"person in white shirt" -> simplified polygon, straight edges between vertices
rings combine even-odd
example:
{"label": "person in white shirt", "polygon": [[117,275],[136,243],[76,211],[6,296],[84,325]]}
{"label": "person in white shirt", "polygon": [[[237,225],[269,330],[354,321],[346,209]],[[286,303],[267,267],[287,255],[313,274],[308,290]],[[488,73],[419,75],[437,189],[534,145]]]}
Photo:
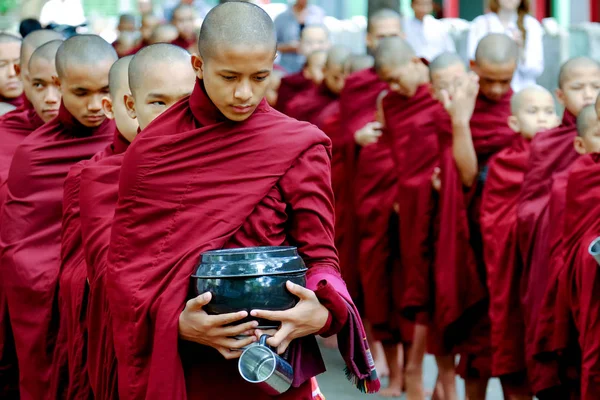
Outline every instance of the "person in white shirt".
{"label": "person in white shirt", "polygon": [[411,6],[414,12],[414,17],[404,17],[403,28],[408,42],[415,51],[417,55],[430,61],[439,55],[445,52],[456,52],[455,44],[450,35],[447,28],[444,23],[434,18],[431,14],[433,11],[433,0],[411,0]]}
{"label": "person in white shirt", "polygon": [[468,56],[473,60],[478,42],[489,33],[505,33],[516,41],[520,49],[520,59],[511,84],[512,89],[517,92],[525,88],[536,84],[536,79],[544,72],[543,39],[543,29],[540,23],[529,14],[529,0],[490,0],[489,7],[492,12],[475,18],[472,22],[467,41]]}
{"label": "person in white shirt", "polygon": [[52,23],[63,25],[77,26],[86,22],[83,8],[80,0],[48,0],[42,8],[39,20],[42,25],[45,26]]}

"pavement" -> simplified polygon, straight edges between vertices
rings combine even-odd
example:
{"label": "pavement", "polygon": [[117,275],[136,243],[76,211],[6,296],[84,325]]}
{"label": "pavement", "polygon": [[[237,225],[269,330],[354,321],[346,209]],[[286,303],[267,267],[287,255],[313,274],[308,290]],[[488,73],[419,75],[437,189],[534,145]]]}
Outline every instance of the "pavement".
{"label": "pavement", "polygon": [[[364,394],[357,390],[346,378],[344,374],[344,363],[337,349],[332,349],[321,346],[321,350],[326,363],[327,371],[323,374],[317,377],[322,392],[328,400],[384,399],[376,394]],[[437,374],[437,370],[435,360],[432,356],[427,356],[424,365],[424,381],[426,389],[432,390],[436,380]],[[503,397],[499,380],[495,379],[490,381],[486,400],[503,400]],[[464,381],[457,377],[457,385],[459,392],[459,398],[464,400]],[[407,397],[403,396],[398,399],[404,399]],[[387,383],[384,379],[383,386]]]}

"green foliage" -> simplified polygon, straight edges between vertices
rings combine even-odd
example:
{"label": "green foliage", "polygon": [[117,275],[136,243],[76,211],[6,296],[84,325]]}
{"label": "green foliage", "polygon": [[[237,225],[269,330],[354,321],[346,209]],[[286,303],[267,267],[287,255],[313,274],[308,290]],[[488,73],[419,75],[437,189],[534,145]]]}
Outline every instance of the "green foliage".
{"label": "green foliage", "polygon": [[0,0],[0,15],[5,15],[10,11],[14,9],[18,6],[19,0]]}

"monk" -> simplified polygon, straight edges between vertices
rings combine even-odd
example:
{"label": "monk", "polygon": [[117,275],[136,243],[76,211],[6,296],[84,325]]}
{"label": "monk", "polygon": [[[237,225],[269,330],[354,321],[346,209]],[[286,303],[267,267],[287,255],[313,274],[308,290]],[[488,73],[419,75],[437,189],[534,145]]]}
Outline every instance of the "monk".
{"label": "monk", "polygon": [[526,354],[529,378],[533,391],[537,393],[557,385],[557,377],[550,371],[545,371],[542,365],[536,365],[534,358],[537,321],[544,294],[548,286],[548,278],[550,274],[549,229],[550,218],[548,205],[550,199],[553,177],[570,168],[578,157],[572,143],[576,135],[576,117],[584,106],[593,104],[600,90],[600,65],[595,61],[585,57],[570,59],[561,68],[557,98],[565,107],[562,123],[559,127],[537,135],[531,143],[529,165],[521,190],[521,197],[518,207],[518,225],[519,247],[523,261],[524,276],[522,299],[524,304],[526,333]]}
{"label": "monk", "polygon": [[22,96],[23,92],[23,84],[19,79],[18,75],[15,69],[15,65],[18,65],[20,61],[20,52],[22,39],[16,36],[6,33],[0,33],[0,102],[11,104],[18,108],[22,105],[24,100]]}
{"label": "monk", "polygon": [[267,101],[271,107],[275,107],[277,102],[279,89],[281,84],[282,79],[285,73],[281,70],[274,69],[272,73],[269,78],[269,81],[267,91],[265,95]]}
{"label": "monk", "polygon": [[516,134],[508,127],[507,120],[510,115],[511,81],[518,59],[518,49],[514,41],[504,35],[490,34],[481,40],[471,67],[474,72],[456,79],[448,90],[442,91],[441,96],[447,115],[439,117],[441,188],[439,196],[439,228],[435,261],[436,317],[442,318],[434,323],[443,333],[446,345],[455,349],[461,356],[458,371],[466,381],[466,389],[468,398],[485,398],[487,382],[491,374],[490,326],[487,311],[486,273],[479,227],[479,208],[489,159],[512,142]]}
{"label": "monk", "polygon": [[313,89],[300,94],[289,102],[286,114],[296,119],[310,122],[315,124],[316,120],[323,111],[325,107],[337,99],[343,87],[346,75],[345,72],[345,63],[351,52],[346,48],[341,46],[334,46],[325,54],[325,61],[321,66],[321,70],[314,70],[319,67],[316,64],[321,60],[314,60],[312,53],[308,58],[307,70],[309,71],[315,85]]}
{"label": "monk", "polygon": [[170,43],[181,47],[189,51],[195,47],[196,39],[194,32],[195,14],[195,9],[189,4],[182,3],[174,9],[171,22],[177,29],[178,33],[178,37]]}
{"label": "monk", "polygon": [[[53,83],[52,78],[55,74],[54,59],[47,60],[42,57],[38,61],[33,63],[33,73],[30,72],[29,63],[34,50],[44,44],[54,39],[61,38],[61,34],[48,30],[39,30],[31,33],[23,40],[19,68],[20,75],[27,97],[27,101],[23,107],[10,113],[0,120],[0,137],[3,144],[0,153],[0,210],[4,204],[6,196],[8,173],[15,150],[22,140],[34,131],[57,115],[60,102],[60,93],[57,86]],[[18,391],[18,371],[13,339],[8,320],[8,312],[3,289],[0,293],[0,324],[2,328],[0,332],[0,381],[2,385],[0,392],[0,398],[11,398],[17,395]]]}
{"label": "monk", "polygon": [[141,34],[140,49],[150,44],[150,38],[152,34],[156,27],[160,25],[159,19],[152,13],[144,13],[141,17],[141,23],[140,32]]}
{"label": "monk", "polygon": [[[352,295],[362,307],[362,287],[358,268],[360,257],[369,258],[369,247],[373,249],[381,248],[376,257],[380,260],[387,260],[389,252],[386,245],[387,237],[386,226],[368,225],[378,230],[377,239],[382,246],[365,244],[359,251],[359,238],[363,236],[357,216],[359,212],[364,216],[368,215],[372,208],[376,213],[391,211],[393,204],[393,192],[395,185],[392,172],[393,162],[388,146],[376,143],[381,135],[381,123],[375,121],[376,105],[376,98],[387,87],[387,83],[381,81],[372,67],[348,76],[340,96],[340,112],[344,117],[341,124],[341,136],[344,147],[344,167],[346,171],[346,190],[349,194],[345,200],[349,216],[345,220],[341,235],[348,235],[347,245],[339,249],[341,262],[342,272]],[[366,42],[368,52],[373,54],[381,38],[401,35],[401,17],[395,10],[383,9],[372,14],[369,19]],[[380,371],[386,376],[387,368],[381,345],[374,345],[374,358]],[[389,206],[387,211],[382,211],[382,204]],[[368,338],[376,343],[377,339]]]}
{"label": "monk", "polygon": [[[113,130],[112,124],[106,119],[101,107],[101,98],[108,93],[108,70],[117,57],[111,45],[96,35],[82,35],[70,38],[61,45],[56,56],[56,81],[60,86],[63,101],[58,116],[26,138],[19,146],[13,158],[9,174],[7,201],[2,211],[0,233],[0,266],[5,287],[12,330],[16,345],[20,374],[20,394],[22,399],[37,399],[46,397],[49,392],[51,366],[56,337],[57,319],[53,314],[57,279],[60,267],[60,234],[62,213],[63,183],[70,167],[76,162],[90,158],[109,143]],[[34,304],[32,298],[38,299]]]}
{"label": "monk", "polygon": [[[282,79],[276,109],[280,111],[287,111],[287,105],[295,96],[314,87],[314,83],[309,72],[305,66],[302,70],[296,73],[288,75]],[[315,52],[327,51],[330,46],[329,37],[329,33],[326,27],[322,25],[308,25],[301,32],[299,48],[299,52],[306,57]]]}
{"label": "monk", "polygon": [[177,39],[178,35],[178,32],[176,27],[170,24],[165,24],[163,25],[158,25],[153,31],[151,37],[150,35],[149,44],[166,43],[170,43]]}
{"label": "monk", "polygon": [[[193,399],[234,398],[264,399],[271,398],[254,385],[244,382],[237,372],[239,349],[258,340],[253,334],[238,340],[232,337],[249,331],[261,335],[255,321],[230,325],[248,316],[247,311],[221,315],[207,315],[201,308],[212,299],[209,293],[186,301],[190,279],[200,253],[212,249],[294,243],[308,266],[307,289],[288,283],[287,288],[301,299],[294,309],[278,312],[251,310],[251,316],[284,322],[267,342],[281,355],[289,348],[289,359],[295,367],[294,384],[280,399],[302,399],[311,397],[310,379],[324,369],[316,351],[314,334],[338,334],[343,355],[350,364],[349,375],[366,391],[376,391],[379,383],[369,362],[361,322],[341,279],[333,241],[333,200],[330,181],[329,142],[325,135],[309,124],[296,121],[271,109],[263,98],[276,50],[273,20],[259,7],[249,3],[229,2],[213,8],[204,20],[199,38],[199,55],[191,58],[198,79],[192,95],[166,111],[145,129],[128,150],[123,163],[118,200],[108,253],[107,286],[119,371],[119,391],[122,396],[153,398],[186,398]],[[136,277],[142,270],[147,279],[144,287],[138,287]]]}
{"label": "monk", "polygon": [[119,18],[117,29],[118,35],[117,39],[112,44],[120,58],[126,55],[134,49],[136,45],[135,40],[134,40],[137,29],[135,16],[131,14],[122,14]]}
{"label": "monk", "polygon": [[528,384],[524,352],[525,346],[525,328],[520,293],[522,267],[517,238],[517,207],[522,183],[528,166],[529,154],[529,143],[538,132],[554,128],[561,122],[556,114],[554,100],[550,92],[538,85],[524,89],[512,96],[511,103],[511,116],[507,121],[512,130],[521,134],[510,147],[501,151],[490,161],[486,183],[483,192],[480,218],[487,275],[487,283],[490,299],[489,313],[491,325],[492,375],[500,378],[505,398],[510,399],[522,399],[531,398],[531,392]]}

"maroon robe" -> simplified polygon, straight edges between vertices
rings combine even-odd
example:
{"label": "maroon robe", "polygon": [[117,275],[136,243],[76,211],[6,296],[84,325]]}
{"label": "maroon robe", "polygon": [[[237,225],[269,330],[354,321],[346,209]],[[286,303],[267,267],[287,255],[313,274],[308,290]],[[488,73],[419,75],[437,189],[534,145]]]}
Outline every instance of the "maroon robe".
{"label": "maroon robe", "polygon": [[12,105],[18,109],[23,107],[27,101],[25,94],[24,92],[23,94],[15,98],[7,98],[0,96],[0,102],[7,103]]}
{"label": "maroon robe", "polygon": [[171,44],[178,46],[188,51],[194,46],[196,45],[196,40],[194,39],[188,39],[184,38],[180,35],[179,37],[172,41]]}
{"label": "maroon robe", "polygon": [[528,164],[529,154],[529,141],[519,137],[510,148],[501,151],[490,161],[487,179],[483,190],[480,221],[482,234],[489,295],[489,315],[491,324],[492,376],[501,376],[525,372],[524,339],[525,329],[520,294],[520,288],[522,273],[522,264],[518,250],[517,231],[517,208],[521,187]]}
{"label": "maroon robe", "polygon": [[[43,125],[43,120],[38,116],[33,107],[27,108],[23,107],[9,112],[0,118],[0,152],[0,211],[3,206],[6,198],[8,174],[12,159],[18,145],[33,131]],[[18,390],[18,373],[16,356],[10,327],[4,289],[0,291],[0,398],[10,398],[12,391]]]}
{"label": "maroon robe", "polygon": [[290,100],[287,105],[284,113],[293,118],[295,118],[301,121],[306,121],[315,124],[319,115],[331,102],[336,100],[338,96],[329,90],[324,83],[318,87],[314,86],[310,89],[300,93]]}
{"label": "maroon robe", "polygon": [[299,71],[299,72],[285,76],[281,80],[280,86],[278,92],[277,102],[275,106],[276,109],[282,112],[286,111],[289,102],[296,96],[315,87],[312,81],[304,77],[303,71]]}
{"label": "maroon robe", "polygon": [[400,254],[402,262],[402,271],[399,284],[394,286],[402,295],[396,306],[411,320],[424,324],[428,323],[432,309],[430,288],[432,283],[430,273],[433,260],[433,251],[432,224],[435,205],[431,178],[438,161],[437,138],[437,126],[433,117],[443,107],[431,96],[429,83],[420,86],[414,96],[410,98],[391,92],[383,100],[386,131],[390,136],[383,139],[390,141],[398,185],[398,194],[396,198],[400,224]]}
{"label": "maroon robe", "polygon": [[[138,136],[125,155],[109,249],[106,282],[118,362],[120,397],[156,399],[271,398],[255,386],[242,380],[238,373],[236,360],[226,360],[212,348],[178,340],[178,318],[187,298],[190,279],[200,254],[211,249],[290,244],[297,246],[308,267],[307,286],[318,293],[317,286],[351,305],[351,301],[339,273],[337,256],[333,243],[333,201],[330,180],[329,141],[324,134],[310,125],[296,121],[273,110],[263,100],[250,118],[238,123],[227,121],[211,102],[199,80],[192,94],[167,110]],[[314,337],[310,336],[292,342],[289,359],[295,370],[293,387],[279,399],[311,399],[310,378],[325,370]],[[348,323],[326,334],[340,333],[338,340],[354,376],[361,380],[369,380],[373,372],[365,352],[366,337],[361,333],[358,338],[353,333],[362,326],[353,308],[347,308],[344,316],[328,307],[336,322],[346,318]]]}
{"label": "maroon robe", "polygon": [[59,116],[35,131],[20,144],[13,158],[9,174],[7,200],[2,211],[0,231],[1,251],[0,266],[8,303],[9,314],[19,362],[21,399],[39,399],[48,396],[53,353],[55,346],[58,320],[54,314],[56,305],[55,293],[60,265],[60,234],[62,215],[63,182],[71,166],[82,160],[90,158],[109,143],[115,125],[108,121],[96,128],[90,129],[80,125],[62,105]]}
{"label": "maroon robe", "polygon": [[465,193],[452,152],[452,128],[450,119],[447,113],[443,112],[436,118],[438,122],[441,177],[442,184],[439,196],[439,228],[434,267],[435,292],[434,323],[444,335],[444,344],[447,349],[455,348],[461,355],[461,361],[457,371],[464,377],[473,375],[488,378],[491,374],[491,353],[485,270],[479,224],[479,209],[488,163],[491,157],[511,144],[516,135],[508,126],[507,120],[510,115],[510,99],[513,91],[509,91],[499,102],[490,101],[482,95],[478,97],[470,124],[473,142],[477,156],[480,173],[477,179],[469,190]]}
{"label": "maroon robe", "polygon": [[565,111],[562,124],[557,128],[537,134],[532,141],[528,168],[525,177],[517,210],[519,247],[523,262],[522,301],[524,305],[524,315],[526,327],[526,357],[528,364],[528,371],[530,382],[533,387],[544,386],[539,381],[545,380],[544,372],[536,370],[534,363],[536,321],[547,285],[550,272],[549,231],[549,220],[548,205],[551,192],[552,176],[569,168],[578,156],[573,147],[573,141],[576,136],[576,118],[569,112]]}
{"label": "maroon robe", "polygon": [[82,240],[79,196],[82,170],[86,167],[94,165],[103,159],[111,156],[118,152],[123,152],[128,143],[117,130],[114,134],[114,142],[95,155],[90,159],[79,162],[70,169],[65,180],[64,186],[61,258],[61,268],[59,278],[58,302],[60,321],[58,339],[66,345],[59,346],[54,354],[52,381],[52,393],[56,393],[56,398],[89,398],[91,394],[87,368],[87,347],[88,329],[87,308],[88,296],[87,271]]}

